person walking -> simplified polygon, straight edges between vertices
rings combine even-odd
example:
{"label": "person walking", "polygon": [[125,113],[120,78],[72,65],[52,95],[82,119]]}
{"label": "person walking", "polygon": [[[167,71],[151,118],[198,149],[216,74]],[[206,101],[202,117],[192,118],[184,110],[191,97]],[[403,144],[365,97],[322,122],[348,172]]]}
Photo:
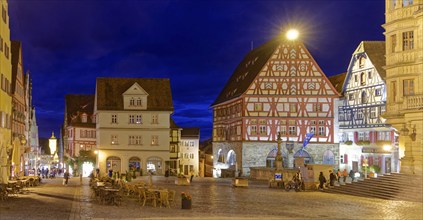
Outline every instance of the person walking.
{"label": "person walking", "polygon": [[339,184],[340,182],[340,178],[342,175],[341,171],[339,170],[341,169],[338,169],[337,173],[336,177],[337,175],[337,180]]}
{"label": "person walking", "polygon": [[346,169],[344,169],[342,174],[343,178],[343,182],[346,183],[346,179],[348,175],[348,173]]}
{"label": "person walking", "polygon": [[320,172],[319,177],[319,189],[322,190],[323,190],[324,183],[326,183],[326,179],[323,174],[323,172]]}
{"label": "person walking", "polygon": [[330,186],[332,186],[333,188],[334,184],[335,180],[336,182],[337,177],[336,176],[332,171],[331,169],[329,172],[330,173],[329,178],[330,176]]}
{"label": "person walking", "polygon": [[169,169],[166,169],[165,174],[166,183],[168,183],[168,178],[170,173]]}
{"label": "person walking", "polygon": [[67,186],[70,175],[68,171],[67,170],[64,174],[64,185]]}
{"label": "person walking", "polygon": [[191,178],[190,176],[190,182],[194,181],[193,180],[194,175],[194,171],[192,170],[191,169],[190,174]]}
{"label": "person walking", "polygon": [[350,179],[351,177],[351,182],[355,181],[354,180],[355,174],[353,170],[350,170],[349,175]]}

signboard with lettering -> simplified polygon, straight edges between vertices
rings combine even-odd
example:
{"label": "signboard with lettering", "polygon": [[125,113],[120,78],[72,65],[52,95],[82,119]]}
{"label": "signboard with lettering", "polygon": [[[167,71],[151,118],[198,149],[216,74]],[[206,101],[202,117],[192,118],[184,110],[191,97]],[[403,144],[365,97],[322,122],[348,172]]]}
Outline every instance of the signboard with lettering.
{"label": "signboard with lettering", "polygon": [[275,181],[281,181],[282,179],[282,173],[275,173],[274,177]]}

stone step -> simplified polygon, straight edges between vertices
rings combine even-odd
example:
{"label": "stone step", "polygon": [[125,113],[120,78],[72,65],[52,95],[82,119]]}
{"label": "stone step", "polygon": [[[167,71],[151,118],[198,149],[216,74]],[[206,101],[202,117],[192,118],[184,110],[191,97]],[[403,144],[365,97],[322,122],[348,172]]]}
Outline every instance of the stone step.
{"label": "stone step", "polygon": [[353,195],[357,196],[377,198],[393,200],[401,200],[422,202],[422,194],[423,194],[421,178],[420,176],[407,175],[403,174],[393,174],[389,175],[380,176],[377,178],[373,178],[367,179],[349,184],[344,184],[337,187],[331,188],[324,192],[333,193]]}

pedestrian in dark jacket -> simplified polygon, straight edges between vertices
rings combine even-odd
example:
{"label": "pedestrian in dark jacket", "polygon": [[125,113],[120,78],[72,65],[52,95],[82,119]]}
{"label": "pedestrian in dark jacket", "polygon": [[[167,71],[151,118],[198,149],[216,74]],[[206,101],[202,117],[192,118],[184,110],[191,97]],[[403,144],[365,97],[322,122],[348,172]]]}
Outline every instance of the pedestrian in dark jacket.
{"label": "pedestrian in dark jacket", "polygon": [[323,190],[323,186],[325,182],[326,184],[326,179],[323,174],[323,172],[320,172],[319,179],[319,184],[320,182],[319,186],[320,187],[318,188]]}
{"label": "pedestrian in dark jacket", "polygon": [[329,174],[330,180],[330,186],[334,186],[334,182],[337,180],[337,177],[330,169],[329,173],[330,171],[330,176]]}
{"label": "pedestrian in dark jacket", "polygon": [[355,177],[355,174],[353,170],[350,170],[349,175],[350,179],[351,177],[351,182],[353,182]]}
{"label": "pedestrian in dark jacket", "polygon": [[64,185],[67,186],[70,175],[68,171],[67,170],[64,174],[64,181],[65,179]]}

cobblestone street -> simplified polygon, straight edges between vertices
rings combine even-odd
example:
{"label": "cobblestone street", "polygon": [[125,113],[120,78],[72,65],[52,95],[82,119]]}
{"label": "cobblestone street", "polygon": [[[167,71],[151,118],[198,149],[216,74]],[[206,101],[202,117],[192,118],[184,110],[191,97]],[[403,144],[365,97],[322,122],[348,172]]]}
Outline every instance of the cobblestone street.
{"label": "cobblestone street", "polygon": [[[269,189],[266,182],[250,181],[249,188],[235,188],[231,186],[231,179],[195,178],[191,186],[178,186],[174,184],[173,178],[169,178],[169,183],[166,183],[165,178],[153,176],[153,184],[176,190],[176,207],[168,208],[141,207],[135,198],[125,198],[121,206],[101,205],[91,197],[91,190],[88,184],[88,179],[84,179],[82,187],[79,183],[79,178],[72,178],[68,187],[61,185],[63,179],[59,178],[45,181],[41,186],[30,188],[30,193],[24,194],[11,198],[6,201],[0,201],[0,219],[97,219],[138,219],[153,218],[164,219],[168,218],[181,219],[189,218],[198,219],[228,219],[232,218],[255,219],[259,218],[272,219],[310,219],[314,218],[335,219],[423,219],[423,203],[417,203],[402,201],[392,201],[323,193],[319,192],[288,192],[278,189]],[[192,210],[181,210],[180,192],[189,192],[193,197]],[[135,179],[147,182],[147,177]]]}

